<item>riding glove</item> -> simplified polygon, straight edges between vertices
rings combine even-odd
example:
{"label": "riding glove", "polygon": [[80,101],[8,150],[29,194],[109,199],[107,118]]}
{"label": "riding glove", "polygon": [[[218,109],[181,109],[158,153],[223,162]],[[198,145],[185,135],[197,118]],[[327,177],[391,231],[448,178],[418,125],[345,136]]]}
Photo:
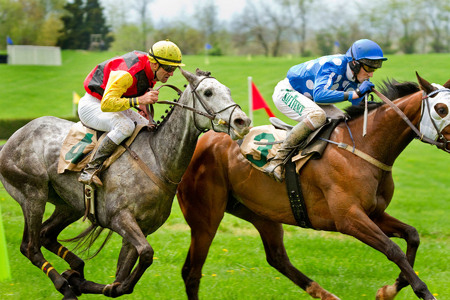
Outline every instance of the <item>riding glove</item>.
{"label": "riding glove", "polygon": [[367,80],[366,79],[356,90],[356,94],[357,92],[358,97],[361,97],[367,93],[372,91],[372,89],[374,86],[375,85],[371,82]]}

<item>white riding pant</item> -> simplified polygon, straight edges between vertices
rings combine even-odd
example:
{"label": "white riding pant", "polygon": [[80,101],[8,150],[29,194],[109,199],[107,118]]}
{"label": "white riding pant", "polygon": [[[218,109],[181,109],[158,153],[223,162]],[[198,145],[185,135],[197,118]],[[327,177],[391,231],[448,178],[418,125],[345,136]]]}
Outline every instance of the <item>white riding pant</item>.
{"label": "white riding pant", "polygon": [[279,111],[291,119],[298,122],[304,121],[306,118],[312,126],[316,129],[322,126],[326,121],[326,114],[324,110],[311,99],[295,90],[290,84],[288,78],[286,78],[279,82],[275,88],[272,97],[274,103]]}
{"label": "white riding pant", "polygon": [[81,122],[87,126],[97,130],[108,132],[107,136],[116,144],[120,144],[123,140],[132,135],[136,125],[141,124],[145,125],[148,124],[148,120],[135,111],[129,109],[124,111],[114,112],[102,112],[100,105],[100,100],[87,93],[80,99],[78,106],[78,112]]}

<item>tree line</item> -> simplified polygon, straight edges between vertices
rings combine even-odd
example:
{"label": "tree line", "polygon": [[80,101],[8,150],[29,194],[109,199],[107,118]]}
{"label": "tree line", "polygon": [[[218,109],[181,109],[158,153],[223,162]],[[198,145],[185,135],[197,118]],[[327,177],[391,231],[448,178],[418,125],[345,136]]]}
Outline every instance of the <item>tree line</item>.
{"label": "tree line", "polygon": [[[168,38],[177,43],[185,54],[203,54],[206,50],[211,55],[262,55],[271,56],[294,55],[306,56],[321,55],[346,51],[353,41],[362,38],[369,38],[377,41],[386,53],[450,53],[450,2],[446,0],[381,0],[375,1],[353,0],[281,0],[275,1],[247,0],[242,11],[230,20],[222,21],[218,18],[220,13],[214,1],[191,1],[196,4],[194,15],[183,18],[163,20],[154,25],[149,17],[153,0],[105,0],[101,3],[97,0],[0,0],[0,37],[8,36],[17,44],[25,44],[59,46],[63,49],[79,49],[129,51],[130,49],[147,50],[155,41]],[[7,39],[3,37],[0,41],[0,49],[5,49]],[[208,51],[204,48],[208,44]]]}

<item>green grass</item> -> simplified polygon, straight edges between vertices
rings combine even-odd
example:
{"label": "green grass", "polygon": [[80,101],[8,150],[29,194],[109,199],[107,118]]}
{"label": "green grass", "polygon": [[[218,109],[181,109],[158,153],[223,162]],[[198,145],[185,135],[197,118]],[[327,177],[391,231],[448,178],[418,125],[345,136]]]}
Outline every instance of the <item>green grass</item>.
{"label": "green grass", "polygon": [[[414,268],[439,300],[450,299],[448,259],[450,250],[450,188],[448,184],[450,159],[448,154],[414,140],[395,163],[393,172],[396,185],[394,198],[387,212],[403,221],[416,227],[422,239]],[[386,284],[392,284],[399,273],[398,268],[383,255],[353,238],[336,233],[321,232],[285,226],[285,244],[292,263],[311,278],[342,299],[373,299],[377,289]],[[261,242],[256,230],[244,221],[227,215],[221,225],[204,266],[200,292],[201,299],[311,299],[308,295],[267,264]],[[95,64],[118,53],[91,53],[76,51],[63,51],[63,67],[14,66],[0,65],[2,96],[0,100],[0,118],[37,117],[44,115],[68,116],[72,111],[72,91],[83,94],[82,81]],[[155,250],[156,258],[134,290],[133,294],[118,299],[185,299],[184,286],[180,274],[190,241],[189,229],[175,200],[171,216],[166,223],[147,239]],[[233,98],[248,112],[247,77],[250,75],[275,114],[281,117],[270,100],[273,87],[282,79],[290,66],[306,59],[252,57],[210,57],[210,65],[205,65],[203,56],[186,56],[184,60],[188,71],[194,71],[196,67],[212,71],[212,75],[231,88]],[[0,201],[12,276],[11,280],[0,282],[0,299],[61,299],[48,278],[19,252],[23,227],[23,217],[19,206],[0,185]],[[375,73],[374,83],[386,78],[415,81],[415,71],[429,81],[443,84],[448,78],[449,55],[390,56],[384,67]],[[121,242],[117,234],[98,256],[86,263],[86,278],[102,283],[112,283]],[[88,225],[79,221],[62,232],[62,238],[73,237]],[[60,273],[68,267],[56,256],[43,249],[44,254]],[[267,124],[267,116],[263,110],[254,112],[254,124]],[[406,287],[396,299],[403,300],[416,299],[410,287]],[[186,81],[177,74],[170,83],[181,87]],[[98,295],[84,295],[79,299],[105,299]],[[173,99],[173,92],[167,90],[161,99]],[[50,215],[53,206],[48,205],[46,216]],[[395,239],[404,250],[405,242]]]}
{"label": "green grass", "polygon": [[[62,51],[63,66],[15,66],[0,64],[0,70],[2,97],[0,97],[0,119],[16,118],[20,116],[33,118],[45,115],[68,116],[72,115],[72,90],[80,95],[84,95],[83,80],[96,64],[113,56],[124,54],[112,52]],[[288,69],[293,65],[308,60],[306,58],[282,57],[278,58],[254,57],[209,57],[209,64],[205,64],[205,58],[201,56],[186,56],[182,59],[186,63],[185,69],[192,72],[197,68],[211,71],[212,75],[231,89],[234,100],[241,105],[244,110],[248,112],[248,94],[247,79],[250,75],[256,85],[276,116],[287,121],[276,109],[271,100],[272,91],[278,81],[284,78]],[[378,83],[387,78],[394,78],[400,81],[415,81],[415,70],[428,81],[442,84],[448,80],[448,69],[450,65],[450,54],[429,54],[427,55],[402,55],[388,56],[389,60],[385,62],[383,68],[376,72],[373,81]],[[254,124],[265,124],[267,120],[264,110],[259,110],[254,113]],[[182,88],[186,81],[178,71],[174,77],[168,82]],[[162,89],[161,99],[170,99],[174,97],[173,91]]]}

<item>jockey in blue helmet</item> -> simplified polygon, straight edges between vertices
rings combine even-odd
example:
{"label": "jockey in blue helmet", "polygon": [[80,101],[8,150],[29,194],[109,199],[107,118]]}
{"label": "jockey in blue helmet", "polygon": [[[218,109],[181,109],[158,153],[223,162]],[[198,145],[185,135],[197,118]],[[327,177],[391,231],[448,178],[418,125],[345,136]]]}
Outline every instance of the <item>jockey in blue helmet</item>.
{"label": "jockey in blue helmet", "polygon": [[[352,70],[354,74],[358,74],[362,66],[367,71],[374,71],[382,66],[383,61],[388,60],[383,55],[382,50],[378,44],[370,40],[366,39],[362,39],[353,43],[346,53],[347,58],[351,60],[352,63],[348,64]],[[357,76],[355,80],[358,80]]]}
{"label": "jockey in blue helmet", "polygon": [[291,119],[299,122],[288,134],[280,149],[265,168],[265,172],[278,181],[283,181],[283,163],[291,149],[306,138],[310,133],[325,124],[327,115],[319,105],[329,105],[347,100],[355,105],[359,104],[365,94],[370,92],[374,84],[369,80],[373,75],[375,70],[381,67],[383,61],[387,60],[378,44],[368,39],[362,39],[353,43],[345,54],[325,56],[293,66],[289,70],[285,79],[279,82],[275,88],[272,98],[276,107],[284,114]]}

